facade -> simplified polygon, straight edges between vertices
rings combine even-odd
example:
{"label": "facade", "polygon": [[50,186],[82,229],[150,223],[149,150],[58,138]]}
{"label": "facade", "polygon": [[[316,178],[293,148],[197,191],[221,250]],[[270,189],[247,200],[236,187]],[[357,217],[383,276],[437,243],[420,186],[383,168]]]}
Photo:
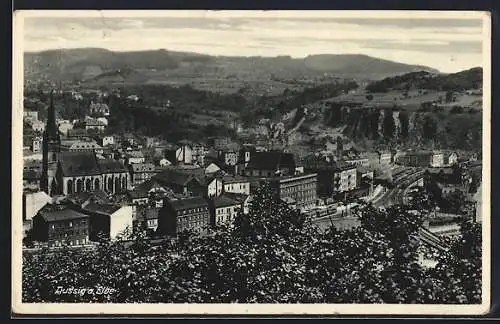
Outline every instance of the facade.
{"label": "facade", "polygon": [[52,198],[44,192],[40,191],[40,192],[27,193],[23,193],[23,220],[31,221],[33,217],[37,215],[40,210],[48,204],[52,203]]}
{"label": "facade", "polygon": [[236,217],[239,209],[242,207],[241,203],[228,197],[229,196],[221,195],[223,196],[216,197],[210,202],[211,218],[211,225],[231,225]]}
{"label": "facade", "polygon": [[136,150],[135,151],[131,151],[127,153],[127,164],[144,163],[145,163],[145,158],[143,153],[141,152],[143,151]]}
{"label": "facade", "polygon": [[250,181],[247,179],[243,177],[239,176],[224,176],[222,179],[223,187],[223,191],[226,193],[232,193],[250,195]]}
{"label": "facade", "polygon": [[38,121],[39,119],[38,111],[32,111],[24,110],[23,113],[23,120],[30,121],[30,122],[34,121]]}
{"label": "facade", "polygon": [[148,208],[145,213],[146,227],[151,230],[156,231],[158,227],[158,217],[160,208],[156,207],[152,207],[154,208]]}
{"label": "facade", "polygon": [[268,151],[264,152],[256,152],[252,155],[248,164],[244,171],[245,176],[262,177],[273,177],[277,175],[285,176],[294,174],[296,165],[293,154],[279,151]]}
{"label": "facade", "polygon": [[89,215],[90,227],[90,232],[89,236],[91,240],[97,240],[99,235],[103,235],[109,239],[114,240],[129,230],[131,231],[133,227],[132,218],[133,220],[133,210],[132,206],[122,206],[111,204],[99,204],[91,202],[84,206],[83,211]]}
{"label": "facade", "polygon": [[155,166],[151,163],[134,163],[129,165],[130,177],[131,185],[134,186],[138,185],[143,182],[150,179],[156,174],[156,170]]}
{"label": "facade", "polygon": [[37,153],[42,152],[43,146],[43,138],[36,136],[38,137],[33,138],[32,142],[31,149],[33,153]]}
{"label": "facade", "polygon": [[383,165],[387,165],[391,164],[392,160],[392,155],[390,151],[378,151],[377,153],[378,155],[379,163]]}
{"label": "facade", "polygon": [[197,144],[192,146],[192,157],[193,163],[197,163],[199,165],[204,165],[204,160],[206,149],[204,145],[201,144]]}
{"label": "facade", "polygon": [[87,130],[87,131],[92,129],[97,131],[100,132],[104,131],[106,128],[106,124],[103,122],[99,120],[95,119],[89,119],[85,121],[85,130]]}
{"label": "facade", "polygon": [[336,169],[334,173],[334,193],[341,193],[353,190],[357,188],[358,181],[357,180],[357,170],[355,166],[349,165],[339,165]]}
{"label": "facade", "polygon": [[359,158],[355,159],[352,159],[344,160],[344,162],[355,166],[358,167],[368,167],[370,164],[370,162],[368,158]]}
{"label": "facade", "polygon": [[39,132],[43,132],[45,128],[45,124],[41,121],[37,120],[33,120],[32,122],[31,120],[31,125],[33,130]]}
{"label": "facade", "polygon": [[458,154],[455,152],[450,152],[446,154],[446,164],[450,166],[458,163]]}
{"label": "facade", "polygon": [[207,196],[211,198],[212,197],[216,197],[220,196],[223,192],[224,187],[223,184],[221,177],[215,176],[210,178],[207,181]]}
{"label": "facade", "polygon": [[336,162],[320,156],[310,156],[303,160],[305,173],[317,173],[318,185],[318,194],[320,198],[330,198],[339,193],[348,191],[356,188],[357,180],[357,167],[346,163]]}
{"label": "facade", "polygon": [[444,154],[441,152],[427,152],[409,152],[403,155],[398,156],[397,163],[403,165],[415,167],[444,167]]}
{"label": "facade", "polygon": [[73,210],[63,206],[53,206],[51,205],[44,208],[33,218],[33,237],[35,241],[45,242],[52,247],[62,246],[66,244],[75,246],[87,244],[89,241],[89,216],[84,213]]}
{"label": "facade", "polygon": [[166,150],[166,158],[172,162],[176,164],[193,164],[193,151],[190,145],[182,145],[178,147],[178,148]]}
{"label": "facade", "polygon": [[102,146],[104,147],[109,145],[113,145],[115,144],[114,137],[112,136],[104,136],[102,139]]}
{"label": "facade", "polygon": [[103,103],[95,103],[92,101],[89,108],[90,113],[96,115],[109,116],[110,114],[110,110],[107,104]]}
{"label": "facade", "polygon": [[239,151],[228,150],[224,150],[219,152],[219,160],[228,166],[234,166],[237,164],[239,156]]}
{"label": "facade", "polygon": [[263,180],[261,183],[268,183],[275,192],[280,200],[293,200],[295,203],[298,209],[305,210],[316,206],[317,198],[317,173],[310,173],[312,174],[307,174],[296,176],[277,177]]}
{"label": "facade", "polygon": [[200,233],[204,233],[206,228],[210,227],[210,214],[208,202],[200,196],[174,200],[166,200],[163,207],[160,209],[158,219],[158,227],[161,233],[168,235],[177,235],[187,230],[195,231]]}

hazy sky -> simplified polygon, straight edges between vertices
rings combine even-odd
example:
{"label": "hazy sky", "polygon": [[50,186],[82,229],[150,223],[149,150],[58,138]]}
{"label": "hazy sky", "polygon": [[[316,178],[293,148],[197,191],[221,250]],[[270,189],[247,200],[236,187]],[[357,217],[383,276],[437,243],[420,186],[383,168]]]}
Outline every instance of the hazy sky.
{"label": "hazy sky", "polygon": [[431,66],[443,72],[454,72],[477,66],[482,66],[482,44],[483,34],[482,19],[478,16],[470,17],[465,14],[456,19],[440,14],[429,17],[376,18],[364,16],[350,17],[336,13],[301,12],[297,14],[260,14],[256,11],[251,14],[199,11],[185,14],[173,13],[155,13],[156,17],[135,17],[129,12],[127,18],[94,12],[92,17],[62,15],[58,17],[28,17],[24,19],[24,51],[31,51],[62,48],[96,47],[119,51],[158,49],[199,52],[214,55],[261,56],[289,55],[293,57],[304,57],[310,54],[363,54],[405,63]]}

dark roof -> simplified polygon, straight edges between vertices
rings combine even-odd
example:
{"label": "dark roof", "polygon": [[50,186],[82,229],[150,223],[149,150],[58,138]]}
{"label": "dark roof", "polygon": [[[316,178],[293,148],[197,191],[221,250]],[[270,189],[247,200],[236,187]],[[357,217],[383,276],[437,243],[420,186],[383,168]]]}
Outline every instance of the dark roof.
{"label": "dark roof", "polygon": [[213,199],[214,206],[217,208],[231,206],[242,204],[239,202],[225,195],[223,195]]}
{"label": "dark roof", "polygon": [[127,172],[127,171],[124,165],[119,161],[112,159],[99,159],[98,162],[99,169],[100,169],[102,173],[116,173]]}
{"label": "dark roof", "polygon": [[138,189],[130,191],[129,190],[128,194],[131,199],[136,199],[147,198],[148,196],[148,192],[144,190]]}
{"label": "dark roof", "polygon": [[110,215],[112,214],[121,208],[121,206],[113,204],[100,204],[93,202],[88,203],[83,209],[90,212],[94,212],[102,214]]}
{"label": "dark roof", "polygon": [[295,168],[296,164],[292,153],[286,153],[278,151],[269,151],[267,152],[256,152],[252,154],[248,166],[249,169],[268,170],[274,170],[280,168]]}
{"label": "dark roof", "polygon": [[26,170],[24,171],[23,172],[23,180],[37,180],[41,178],[41,173],[33,170]]}
{"label": "dark roof", "polygon": [[68,208],[64,208],[64,209],[53,211],[44,211],[40,212],[40,216],[43,217],[44,220],[48,222],[57,221],[76,219],[83,218],[88,218],[88,215]]}
{"label": "dark roof", "polygon": [[95,153],[91,152],[62,152],[60,159],[60,163],[62,170],[64,176],[74,176],[93,175],[97,175],[101,173],[97,160]]}
{"label": "dark roof", "polygon": [[201,183],[201,181],[194,176],[194,175],[172,170],[172,169],[168,170],[168,169],[156,175],[155,178],[160,184],[164,184],[167,185],[172,184],[179,185],[183,186],[190,182],[193,179]]}
{"label": "dark roof", "polygon": [[76,193],[69,196],[68,195],[68,199],[74,203],[78,204],[82,204],[87,201],[96,201],[102,203],[109,203],[111,202],[108,196],[108,194],[101,190],[95,190],[97,191],[90,192],[86,192]]}
{"label": "dark roof", "polygon": [[204,198],[200,197],[191,197],[187,198],[174,200],[170,200],[169,202],[172,207],[176,210],[189,208],[202,207],[207,207],[208,203]]}
{"label": "dark roof", "polygon": [[223,183],[225,184],[236,183],[249,182],[251,181],[247,178],[240,176],[223,176]]}
{"label": "dark roof", "polygon": [[134,163],[130,165],[130,168],[133,173],[148,172],[154,172],[156,169],[153,163]]}
{"label": "dark roof", "polygon": [[237,193],[230,193],[226,192],[222,195],[237,202],[238,203],[243,203],[249,196],[249,195]]}
{"label": "dark roof", "polygon": [[157,219],[159,215],[159,209],[161,208],[154,207],[153,208],[149,208],[145,210],[145,218],[148,219]]}

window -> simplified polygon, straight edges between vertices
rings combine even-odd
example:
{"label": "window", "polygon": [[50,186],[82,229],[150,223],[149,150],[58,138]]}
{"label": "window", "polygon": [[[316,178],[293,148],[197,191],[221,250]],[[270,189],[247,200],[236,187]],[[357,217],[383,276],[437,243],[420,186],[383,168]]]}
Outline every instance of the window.
{"label": "window", "polygon": [[53,224],[51,224],[51,229],[54,230],[55,229],[55,225]]}
{"label": "window", "polygon": [[70,220],[69,225],[70,228],[71,226],[72,228],[73,224]]}

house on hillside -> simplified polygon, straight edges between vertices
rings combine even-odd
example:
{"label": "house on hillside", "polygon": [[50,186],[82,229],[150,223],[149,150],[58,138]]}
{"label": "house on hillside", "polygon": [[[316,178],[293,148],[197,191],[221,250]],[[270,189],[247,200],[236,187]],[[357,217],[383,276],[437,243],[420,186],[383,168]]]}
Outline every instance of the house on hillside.
{"label": "house on hillside", "polygon": [[266,152],[255,152],[251,157],[247,167],[244,172],[246,176],[261,177],[272,177],[278,175],[294,175],[296,165],[293,154],[279,151],[268,151]]}
{"label": "house on hillside", "polygon": [[154,178],[158,183],[167,188],[170,188],[174,193],[181,194],[186,194],[205,195],[206,188],[203,180],[200,179],[192,174],[188,174],[174,170],[167,170],[157,174]]}

